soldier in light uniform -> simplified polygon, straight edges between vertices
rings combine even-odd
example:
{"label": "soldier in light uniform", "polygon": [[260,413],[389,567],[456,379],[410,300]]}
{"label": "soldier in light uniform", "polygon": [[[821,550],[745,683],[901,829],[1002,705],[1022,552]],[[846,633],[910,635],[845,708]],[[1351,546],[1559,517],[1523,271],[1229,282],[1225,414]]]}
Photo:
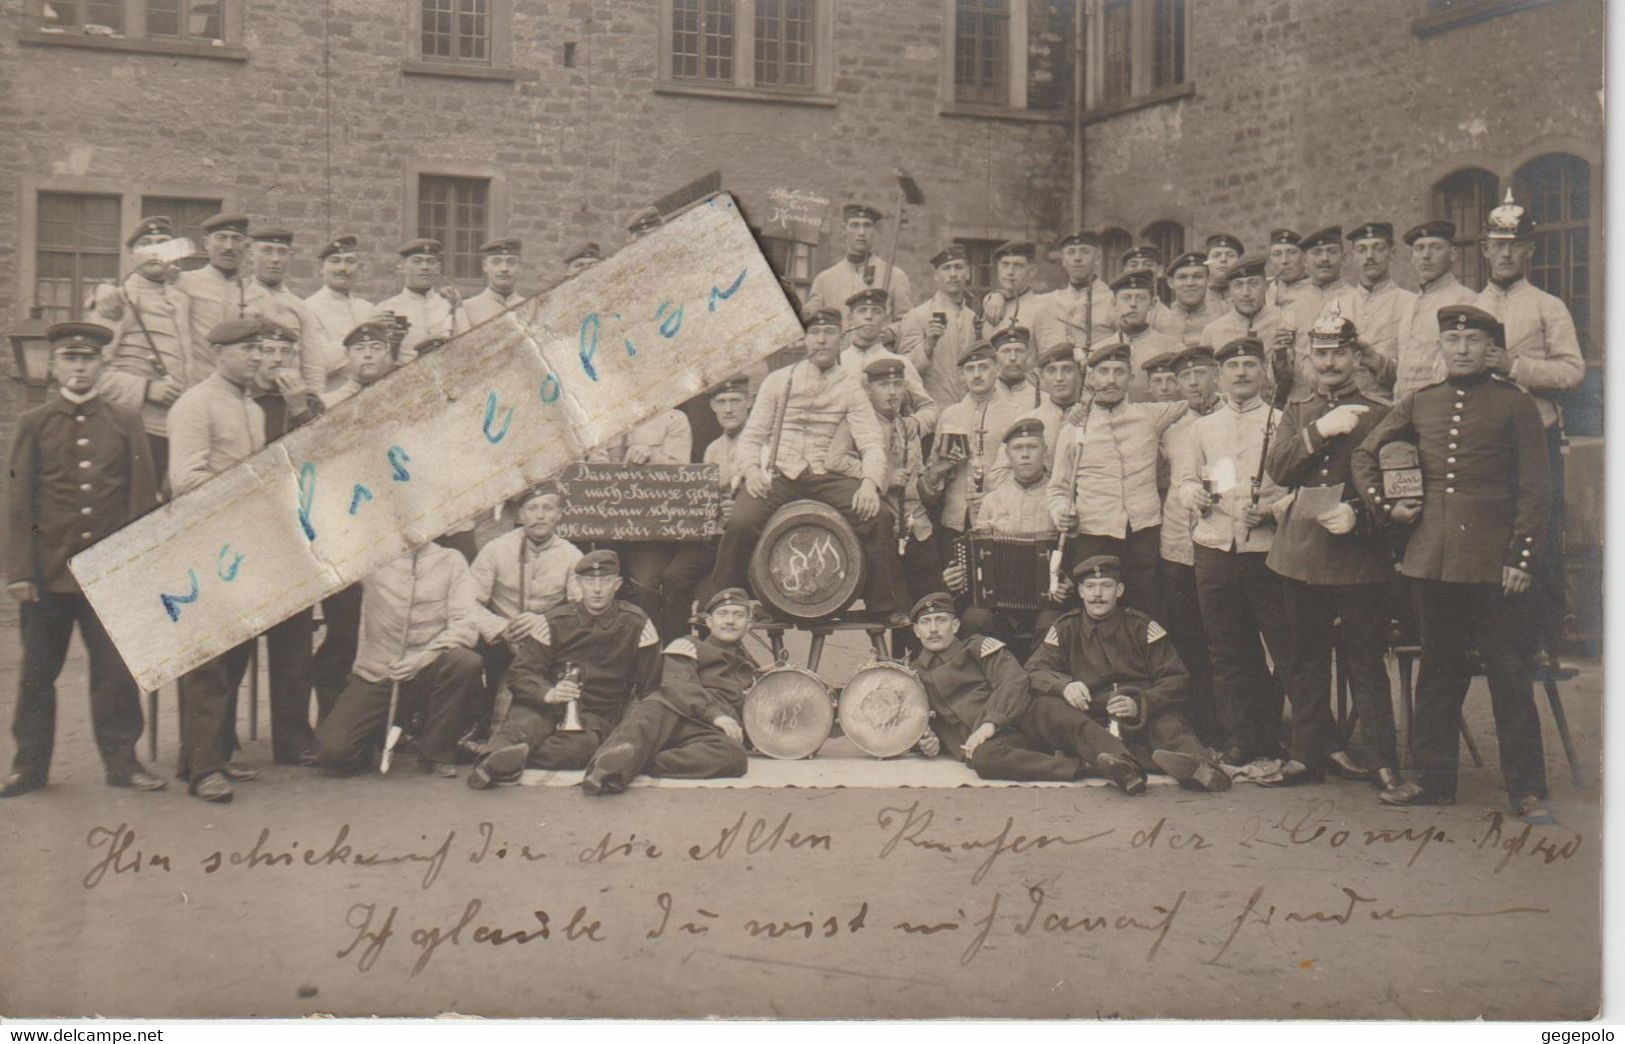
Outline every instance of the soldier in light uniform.
{"label": "soldier in light uniform", "polygon": [[1204,246],[1210,279],[1208,290],[1210,306],[1222,312],[1229,299],[1229,282],[1234,266],[1246,255],[1245,247],[1240,239],[1228,233],[1217,233],[1207,237]]}
{"label": "soldier in light uniform", "polygon": [[1421,388],[1444,379],[1446,368],[1440,347],[1437,313],[1440,308],[1451,305],[1475,303],[1478,293],[1459,282],[1454,274],[1457,252],[1454,242],[1458,230],[1451,221],[1438,220],[1425,222],[1410,229],[1403,238],[1410,251],[1411,266],[1418,279],[1418,293],[1408,301],[1398,318],[1396,368],[1393,398],[1397,401]]}
{"label": "soldier in light uniform", "polygon": [[168,451],[167,420],[170,406],[191,383],[188,368],[191,364],[189,298],[169,282],[170,264],[142,252],[145,248],[158,246],[174,239],[172,220],[163,216],[145,217],[127,243],[135,262],[134,269],[118,288],[104,287],[98,290],[95,307],[96,315],[114,325],[111,355],[101,373],[97,390],[108,402],[139,412],[151,446],[150,464],[160,481],[167,472]]}
{"label": "soldier in light uniform", "polygon": [[993,484],[992,474],[1003,434],[1025,408],[1015,399],[997,394],[994,350],[984,341],[961,358],[960,365],[968,391],[963,399],[945,408],[939,419],[938,434],[927,470],[927,487],[943,491],[940,511],[939,554],[945,560],[952,549],[943,545],[972,527],[981,499]]}
{"label": "soldier in light uniform", "polygon": [[1060,699],[1071,707],[1107,725],[1142,772],[1160,770],[1190,787],[1212,791],[1228,791],[1231,781],[1212,754],[1192,732],[1182,712],[1189,678],[1164,629],[1148,615],[1119,605],[1125,591],[1120,563],[1114,556],[1093,556],[1078,564],[1072,574],[1083,610],[1070,610],[1052,625],[1025,664],[1036,699]]}
{"label": "soldier in light uniform", "polygon": [[980,778],[1032,781],[1077,781],[1092,773],[1105,778],[1125,793],[1137,796],[1146,793],[1145,775],[1120,741],[1083,711],[1056,695],[1037,696],[1020,662],[999,639],[962,631],[952,597],[939,592],[917,601],[910,614],[922,651],[914,662],[935,716],[916,749],[929,758],[943,752],[967,764]]}
{"label": "soldier in light uniform", "polygon": [[[1343,277],[1345,257],[1342,226],[1335,225],[1313,231],[1299,242],[1308,266],[1310,283],[1289,307],[1281,311],[1281,327],[1293,333],[1293,357],[1300,370],[1294,383],[1305,395],[1314,385],[1314,375],[1307,361],[1307,333],[1325,308],[1336,302],[1345,316],[1352,310],[1347,299],[1353,291]],[[1264,339],[1268,349],[1281,347],[1270,339]]]}
{"label": "soldier in light uniform", "polygon": [[[1266,386],[1264,344],[1255,337],[1239,337],[1217,351],[1225,405],[1194,423],[1188,450],[1179,462],[1173,486],[1199,515],[1193,530],[1195,575],[1214,668],[1215,704],[1226,764],[1243,765],[1260,756],[1273,756],[1281,715],[1280,698],[1256,644],[1261,632],[1272,661],[1285,664],[1288,646],[1280,580],[1266,565],[1279,511],[1284,511],[1287,495],[1261,466],[1265,433],[1277,429],[1281,415],[1261,396]],[[1218,488],[1226,471],[1234,485]]]}
{"label": "soldier in light uniform", "polygon": [[997,368],[996,394],[1011,400],[1022,410],[1036,408],[1041,402],[1041,390],[1032,372],[1035,367],[1036,357],[1032,350],[1030,333],[1024,326],[1006,326],[993,334],[990,343],[994,349]]}
{"label": "soldier in light uniform", "polygon": [[1149,324],[1157,304],[1154,275],[1145,269],[1122,273],[1111,284],[1113,304],[1117,318],[1117,331],[1090,346],[1085,356],[1113,341],[1126,344],[1130,348],[1132,365],[1136,376],[1129,393],[1131,401],[1141,402],[1151,400],[1146,364],[1155,357],[1180,351],[1184,346],[1178,339],[1157,331]]}
{"label": "soldier in light uniform", "polygon": [[1282,313],[1266,302],[1265,260],[1259,256],[1239,260],[1230,271],[1228,297],[1230,310],[1204,328],[1201,343],[1213,346],[1223,346],[1241,337],[1256,337],[1283,360],[1292,360],[1291,346],[1294,342],[1284,331]]}
{"label": "soldier in light uniform", "polygon": [[1041,351],[1054,344],[1064,342],[1083,347],[1111,334],[1117,327],[1112,308],[1112,292],[1098,276],[1101,253],[1099,237],[1093,232],[1078,230],[1060,239],[1061,264],[1069,279],[1067,286],[1034,297],[1028,325],[1032,331],[1034,343]]}
{"label": "soldier in light uniform", "polygon": [[1523,208],[1514,202],[1509,189],[1505,203],[1492,211],[1486,222],[1482,244],[1490,279],[1474,303],[1500,321],[1505,333],[1500,352],[1493,354],[1491,368],[1504,374],[1533,396],[1545,430],[1552,492],[1551,513],[1534,589],[1541,641],[1536,660],[1545,668],[1556,668],[1566,614],[1566,567],[1563,554],[1564,508],[1563,436],[1561,410],[1552,395],[1580,387],[1587,371],[1570,311],[1560,299],[1534,286],[1526,276],[1535,251],[1534,224]]}
{"label": "soldier in light uniform", "polygon": [[719,482],[726,502],[723,514],[724,519],[742,477],[736,466],[736,450],[740,434],[748,418],[751,405],[750,378],[739,373],[713,388],[707,397],[722,433],[705,448],[702,463],[718,465],[719,471]]}
{"label": "soldier in light uniform", "polygon": [[1153,300],[1147,323],[1155,327],[1158,314],[1170,299],[1168,288],[1164,278],[1166,258],[1158,248],[1149,244],[1139,244],[1125,251],[1120,256],[1119,274],[1138,272],[1148,273],[1152,278]]}
{"label": "soldier in light uniform", "polygon": [[518,238],[504,237],[489,240],[480,247],[482,258],[482,270],[486,283],[484,290],[462,303],[469,327],[481,324],[524,300],[516,289],[522,262],[522,243]]}
{"label": "soldier in light uniform", "polygon": [[[277,227],[250,228],[250,255],[253,271],[247,285],[245,315],[264,317],[281,327],[294,331],[299,345],[318,340],[317,327],[304,302],[287,287],[285,280],[293,249],[293,232]],[[323,386],[327,374],[317,351],[300,350],[298,357],[300,375],[306,388],[319,391]]]}
{"label": "soldier in light uniform", "polygon": [[[1416,693],[1415,739],[1417,784],[1382,793],[1383,802],[1399,805],[1453,804],[1456,796],[1460,714],[1473,674],[1468,651],[1477,649],[1488,684],[1496,726],[1502,771],[1512,810],[1533,824],[1551,823],[1539,713],[1534,702],[1531,669],[1534,638],[1528,617],[1533,572],[1538,569],[1550,507],[1549,461],[1538,407],[1517,385],[1494,374],[1489,363],[1507,338],[1503,324],[1483,309],[1464,305],[1441,308],[1438,319],[1449,377],[1398,402],[1353,453],[1352,466],[1358,487],[1377,518],[1412,528],[1401,569],[1413,583],[1420,611],[1422,653]],[[1379,453],[1388,442],[1414,441],[1421,459],[1422,499],[1390,500],[1385,494]]]}
{"label": "soldier in light uniform", "polygon": [[410,324],[398,350],[399,363],[404,366],[416,357],[418,343],[431,338],[451,338],[469,329],[468,317],[455,287],[435,288],[442,281],[442,245],[437,239],[421,238],[409,241],[398,250],[400,261],[398,267],[404,288],[396,295],[379,302],[378,309],[406,319]]}
{"label": "soldier in light uniform", "polygon": [[[1354,323],[1364,347],[1356,375],[1362,390],[1382,396],[1390,394],[1395,382],[1400,317],[1409,310],[1418,295],[1397,285],[1390,275],[1393,249],[1393,227],[1387,222],[1368,222],[1349,232],[1347,238],[1359,270],[1358,282],[1348,293],[1340,314]],[[1322,306],[1322,315],[1328,310],[1329,304]]]}
{"label": "soldier in light uniform", "polygon": [[1187,253],[1174,260],[1167,268],[1171,297],[1169,304],[1156,310],[1152,323],[1154,329],[1189,346],[1203,343],[1202,338],[1205,327],[1229,308],[1221,301],[1211,300],[1208,292],[1209,280],[1206,255],[1198,253]]}
{"label": "soldier in light uniform", "polygon": [[[842,321],[841,311],[823,308],[807,318],[807,358],[766,375],[736,448],[735,464],[744,474],[744,487],[737,495],[718,550],[708,594],[729,587],[744,587],[750,555],[772,512],[791,500],[805,497],[820,500],[844,514],[864,549],[865,609],[885,617],[903,615],[895,599],[900,575],[891,519],[880,498],[887,469],[884,436],[863,386],[837,363]],[[830,442],[844,419],[863,460],[863,479],[857,480],[828,472]]]}
{"label": "soldier in light uniform", "polygon": [[1266,302],[1284,313],[1301,300],[1314,294],[1314,285],[1307,269],[1307,259],[1302,245],[1302,237],[1292,229],[1278,228],[1270,232],[1269,260],[1276,272],[1268,285]]}
{"label": "soldier in light uniform", "polygon": [[[1380,786],[1388,791],[1400,785],[1391,692],[1385,659],[1388,627],[1388,595],[1393,573],[1389,543],[1360,495],[1349,464],[1354,450],[1386,414],[1389,405],[1360,389],[1356,374],[1362,352],[1356,327],[1334,307],[1327,310],[1309,334],[1318,383],[1314,398],[1289,403],[1269,447],[1267,465],[1270,476],[1282,488],[1342,487],[1340,503],[1318,514],[1305,513],[1299,500],[1286,509],[1266,561],[1281,580],[1288,637],[1283,667],[1292,708],[1290,759],[1282,768],[1284,784],[1322,779],[1328,767],[1359,778],[1375,772]],[[1348,758],[1330,709],[1334,620],[1338,665],[1348,684],[1368,749],[1361,765]]]}
{"label": "soldier in light uniform", "polygon": [[15,797],[46,786],[54,748],[57,716],[56,687],[76,622],[88,656],[92,729],[109,785],[147,791],[165,789],[165,781],[142,768],[135,749],[144,726],[137,684],[67,566],[68,559],[154,508],[157,500],[149,446],[140,415],[98,394],[98,378],[111,330],[95,323],[56,323],[47,330],[54,386],[46,403],[20,414],[10,448],[4,564],[7,593],[19,603],[22,659],[12,730],[17,745],[11,772],[0,784],[0,798]]}
{"label": "soldier in light uniform", "polygon": [[598,243],[591,241],[584,241],[569,249],[562,259],[567,276],[574,276],[599,263],[603,258],[602,251]]}
{"label": "soldier in light uniform", "polygon": [[241,267],[249,246],[248,232],[249,218],[242,214],[220,213],[205,220],[201,226],[205,236],[203,247],[208,257],[208,263],[194,270],[182,272],[174,281],[173,287],[187,297],[188,334],[186,340],[191,356],[185,371],[188,388],[206,379],[215,372],[215,357],[207,335],[225,320],[245,317],[247,310],[247,278]]}
{"label": "soldier in light uniform", "polygon": [[716,592],[704,606],[708,635],[704,638],[685,636],[669,641],[662,653],[658,686],[633,705],[592,757],[581,784],[588,795],[620,793],[637,775],[692,779],[744,777],[748,765],[742,725],[744,699],[760,668],[742,644],[753,614],[749,593],[735,587]]}
{"label": "soldier in light uniform", "polygon": [[1165,352],[1148,359],[1143,368],[1148,385],[1149,401],[1156,402],[1185,401],[1185,396],[1176,372],[1175,364],[1183,349]]}
{"label": "soldier in light uniform", "polygon": [[[1047,470],[1053,465],[1055,449],[1066,414],[1078,402],[1082,387],[1082,369],[1071,346],[1063,342],[1053,346],[1040,356],[1038,372],[1041,400],[1037,406],[1023,411],[1018,420],[1032,418],[1041,421],[1044,440],[1044,463]],[[1001,444],[990,477],[990,487],[996,489],[1003,483],[1008,473],[1009,465],[1005,444]]]}
{"label": "soldier in light uniform", "polygon": [[[476,790],[516,780],[527,764],[544,769],[585,769],[602,742],[621,721],[627,708],[659,685],[661,644],[654,625],[640,608],[616,598],[622,581],[618,556],[611,550],[596,550],[582,557],[573,568],[581,588],[581,600],[549,609],[521,643],[508,673],[508,686],[514,700],[508,714],[469,773],[468,785]],[[567,712],[564,704],[577,700],[581,730],[563,730]]]}
{"label": "soldier in light uniform", "polygon": [[931,258],[937,288],[932,296],[904,314],[899,326],[898,352],[909,360],[921,377],[927,392],[940,408],[945,408],[963,397],[965,390],[958,362],[980,339],[981,321],[969,304],[968,289],[970,270],[966,251],[961,244],[950,244]]}
{"label": "soldier in light uniform", "polygon": [[986,331],[990,334],[1003,328],[1018,325],[1030,327],[1032,322],[1022,314],[1024,309],[1028,309],[1034,299],[1031,289],[1037,251],[1036,244],[1030,241],[1008,241],[999,245],[992,254],[996,287],[984,297],[983,310]]}
{"label": "soldier in light uniform", "polygon": [[924,436],[933,432],[940,407],[928,393],[914,364],[888,348],[881,338],[882,330],[888,311],[885,292],[877,289],[868,289],[857,292],[846,300],[849,344],[841,353],[840,364],[856,376],[864,374],[869,363],[882,358],[896,358],[904,363],[903,371],[906,386],[905,411],[916,419]]}
{"label": "soldier in light uniform", "polygon": [[1048,487],[1051,518],[1058,531],[1069,535],[1067,554],[1070,562],[1106,553],[1120,559],[1132,606],[1152,616],[1160,612],[1156,579],[1160,548],[1161,501],[1157,491],[1157,462],[1162,434],[1188,410],[1185,403],[1135,403],[1127,399],[1134,377],[1131,349],[1126,343],[1108,342],[1090,355],[1086,384],[1091,394],[1071,410],[1060,434]]}
{"label": "soldier in light uniform", "polygon": [[313,321],[313,332],[301,349],[317,361],[325,376],[322,385],[311,389],[319,394],[336,390],[345,380],[348,357],[344,344],[345,337],[359,325],[378,313],[375,305],[352,292],[362,264],[358,238],[352,235],[340,235],[323,245],[317,253],[323,286],[304,299],[305,307]]}
{"label": "soldier in light uniform", "polygon": [[892,311],[888,319],[906,314],[914,305],[910,281],[906,272],[874,254],[874,240],[883,217],[880,211],[865,203],[847,203],[842,210],[845,257],[814,277],[804,309],[809,312],[830,308],[839,309],[850,296],[860,290],[872,287],[889,290]]}

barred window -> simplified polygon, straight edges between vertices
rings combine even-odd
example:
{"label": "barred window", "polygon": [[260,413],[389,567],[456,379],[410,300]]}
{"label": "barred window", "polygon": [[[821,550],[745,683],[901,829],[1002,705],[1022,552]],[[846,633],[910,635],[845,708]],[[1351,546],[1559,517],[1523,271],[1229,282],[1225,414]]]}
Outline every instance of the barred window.
{"label": "barred window", "polygon": [[734,80],[735,17],[734,0],[672,0],[671,75],[675,78],[711,81],[732,84]]}
{"label": "barred window", "polygon": [[1570,154],[1550,154],[1539,157],[1519,169],[1514,176],[1514,194],[1535,224],[1535,251],[1528,274],[1531,283],[1563,300],[1571,312],[1582,346],[1589,345],[1591,281],[1590,249],[1590,170],[1586,161]]}
{"label": "barred window", "polygon": [[755,35],[755,80],[756,84],[810,88],[814,86],[814,0],[756,0]]}
{"label": "barred window", "polygon": [[418,197],[418,235],[441,241],[444,251],[444,272],[450,278],[471,280],[479,278],[481,271],[480,247],[488,238],[488,205],[490,185],[489,179],[420,174]]}
{"label": "barred window", "polygon": [[423,58],[489,64],[491,60],[492,21],[489,0],[421,0],[421,53]]}
{"label": "barred window", "polygon": [[114,282],[118,279],[121,242],[121,198],[116,195],[45,192],[38,193],[35,243],[36,277],[34,292],[35,303],[42,309],[42,318],[52,322],[79,318],[93,285],[103,282]]}

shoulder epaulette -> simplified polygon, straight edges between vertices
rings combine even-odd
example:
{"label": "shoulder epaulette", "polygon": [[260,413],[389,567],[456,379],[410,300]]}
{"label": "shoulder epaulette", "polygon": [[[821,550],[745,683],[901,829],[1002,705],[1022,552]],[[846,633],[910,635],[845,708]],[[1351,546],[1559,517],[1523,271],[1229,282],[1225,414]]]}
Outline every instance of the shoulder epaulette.
{"label": "shoulder epaulette", "polygon": [[979,655],[984,658],[988,658],[1006,647],[1004,643],[997,639],[992,637],[983,637],[980,642],[979,649]]}
{"label": "shoulder epaulette", "polygon": [[663,651],[666,655],[681,656],[697,660],[697,649],[693,641],[687,637],[680,637],[670,642]]}
{"label": "shoulder epaulette", "polygon": [[1059,648],[1060,644],[1057,628],[1054,624],[1049,628],[1043,640],[1043,644]]}
{"label": "shoulder epaulette", "polygon": [[1148,619],[1146,631],[1146,643],[1153,643],[1166,636],[1167,633],[1163,627],[1154,620]]}
{"label": "shoulder epaulette", "polygon": [[638,649],[659,645],[660,639],[658,632],[653,622],[645,617],[641,633],[638,642]]}

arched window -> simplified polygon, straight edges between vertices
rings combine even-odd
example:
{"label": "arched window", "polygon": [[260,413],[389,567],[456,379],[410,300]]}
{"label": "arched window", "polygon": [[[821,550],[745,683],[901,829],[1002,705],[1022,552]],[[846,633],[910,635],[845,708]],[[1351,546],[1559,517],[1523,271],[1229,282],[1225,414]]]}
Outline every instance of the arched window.
{"label": "arched window", "polygon": [[1108,283],[1117,277],[1121,270],[1121,256],[1134,245],[1131,235],[1125,230],[1118,228],[1110,228],[1099,232],[1102,254],[1101,277]]}
{"label": "arched window", "polygon": [[1142,241],[1157,248],[1163,255],[1165,267],[1185,252],[1185,228],[1177,222],[1169,220],[1160,220],[1146,227],[1142,233]]}
{"label": "arched window", "polygon": [[1492,173],[1479,169],[1464,169],[1453,173],[1436,183],[1433,190],[1432,213],[1434,218],[1452,221],[1458,229],[1455,242],[1458,254],[1456,275],[1463,284],[1474,290],[1482,289],[1486,280],[1484,261],[1478,245],[1481,232],[1490,210],[1497,204],[1498,178]]}
{"label": "arched window", "polygon": [[1514,194],[1535,224],[1535,250],[1528,276],[1533,284],[1565,301],[1573,317],[1581,344],[1588,347],[1590,285],[1589,242],[1590,220],[1590,171],[1586,161],[1571,154],[1546,154],[1524,165],[1514,174]]}

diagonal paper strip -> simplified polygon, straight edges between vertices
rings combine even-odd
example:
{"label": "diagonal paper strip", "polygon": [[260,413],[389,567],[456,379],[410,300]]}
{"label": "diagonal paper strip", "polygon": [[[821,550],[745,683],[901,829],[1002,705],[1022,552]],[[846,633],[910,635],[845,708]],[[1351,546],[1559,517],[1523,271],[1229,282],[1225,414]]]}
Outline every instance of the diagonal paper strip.
{"label": "diagonal paper strip", "polygon": [[366,575],[380,564],[558,471],[589,448],[723,380],[800,337],[800,324],[729,195],[716,195],[578,276],[497,317],[400,370],[243,462],[74,557],[71,568],[143,690],[154,688]]}

